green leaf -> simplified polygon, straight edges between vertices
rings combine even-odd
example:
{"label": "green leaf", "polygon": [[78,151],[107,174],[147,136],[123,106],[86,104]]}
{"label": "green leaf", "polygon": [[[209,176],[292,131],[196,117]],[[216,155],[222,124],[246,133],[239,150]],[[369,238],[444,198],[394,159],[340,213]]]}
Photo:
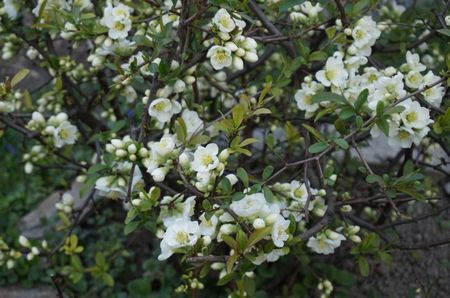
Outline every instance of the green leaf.
{"label": "green leaf", "polygon": [[302,124],[303,127],[308,131],[319,141],[326,143],[326,138],[318,131],[313,127],[311,126],[306,124]]}
{"label": "green leaf", "polygon": [[369,94],[368,89],[364,89],[358,96],[357,100],[355,102],[354,106],[356,111],[359,112],[363,106],[367,101],[368,95]]}
{"label": "green leaf", "polygon": [[313,154],[321,152],[327,148],[329,146],[325,143],[321,142],[311,145],[308,149],[309,153]]}
{"label": "green leaf", "polygon": [[25,68],[23,69],[22,69],[14,75],[14,76],[11,80],[11,87],[13,87],[19,83],[21,81],[29,74],[30,70]]}
{"label": "green leaf", "polygon": [[128,224],[125,225],[124,230],[124,234],[127,235],[133,232],[140,226],[140,222],[138,221],[133,221]]}
{"label": "green leaf", "polygon": [[233,267],[235,263],[239,257],[239,254],[237,253],[233,254],[235,255],[229,256],[229,257],[226,263],[226,272],[230,273],[231,272],[232,272]]}
{"label": "green leaf", "polygon": [[369,274],[369,265],[367,259],[364,257],[359,257],[357,262],[358,262],[359,271],[363,277],[367,277]]}
{"label": "green leaf", "polygon": [[339,147],[345,150],[349,148],[349,145],[347,141],[341,138],[337,139],[336,138],[335,142]]}
{"label": "green leaf", "polygon": [[249,180],[247,172],[243,168],[239,167],[241,168],[238,168],[236,173],[238,178],[241,180],[245,188],[249,186]]}
{"label": "green leaf", "polygon": [[385,106],[383,101],[380,100],[377,104],[376,109],[376,115],[379,117],[381,117],[383,114]]}
{"label": "green leaf", "polygon": [[236,274],[235,272],[230,272],[232,273],[227,274],[220,279],[217,284],[218,286],[222,286],[226,284],[235,278]]}
{"label": "green leaf", "polygon": [[179,117],[176,122],[175,126],[175,130],[177,138],[182,142],[184,143],[186,142],[187,134],[187,130],[186,125],[182,117]]}
{"label": "green leaf", "polygon": [[382,177],[374,174],[371,174],[366,177],[366,182],[371,183],[369,184],[377,183],[381,185],[384,185],[384,181],[383,181]]}
{"label": "green leaf", "polygon": [[335,93],[329,92],[319,92],[312,97],[312,102],[314,103],[318,103],[326,101],[341,103],[345,103],[346,101],[346,99],[341,95]]}
{"label": "green leaf", "polygon": [[405,107],[400,105],[396,105],[398,106],[395,106],[391,108],[390,108],[383,113],[388,115],[400,113],[405,110]]}
{"label": "green leaf", "polygon": [[239,249],[239,246],[235,239],[234,239],[228,235],[224,234],[222,234],[222,238],[224,241],[228,246],[236,251],[240,250]]}
{"label": "green leaf", "polygon": [[262,179],[264,180],[268,179],[271,175],[272,174],[274,169],[273,166],[268,166],[263,170]]}
{"label": "green leaf", "polygon": [[109,274],[107,273],[103,273],[101,276],[102,281],[109,287],[113,287],[114,285],[114,281],[113,277]]}
{"label": "green leaf", "polygon": [[343,108],[342,109],[339,113],[339,118],[343,120],[346,120],[350,118],[355,115],[355,111],[354,111],[353,107],[349,106],[347,106]]}
{"label": "green leaf", "polygon": [[244,107],[242,104],[237,104],[232,110],[232,118],[234,123],[234,127],[237,128],[240,126],[244,118],[244,112],[245,114]]}
{"label": "green leaf", "polygon": [[387,136],[389,135],[389,124],[386,119],[385,117],[381,117],[376,123],[377,127]]}
{"label": "green leaf", "polygon": [[256,230],[249,236],[247,247],[251,247],[258,243],[258,242],[271,233],[272,229],[272,227],[269,227],[271,226]]}
{"label": "green leaf", "polygon": [[210,137],[206,135],[195,135],[190,139],[189,144],[190,145],[195,145],[207,143],[210,139]]}
{"label": "green leaf", "polygon": [[308,58],[308,61],[325,61],[328,57],[328,56],[325,52],[321,51],[315,51],[310,54]]}
{"label": "green leaf", "polygon": [[440,29],[436,31],[448,37],[450,37],[450,29]]}
{"label": "green leaf", "polygon": [[256,115],[270,114],[272,113],[270,109],[266,108],[259,108],[253,112],[253,115],[258,116]]}
{"label": "green leaf", "polygon": [[247,247],[248,241],[247,235],[241,230],[238,230],[236,237],[236,240],[238,244],[240,251],[244,251]]}
{"label": "green leaf", "polygon": [[23,95],[23,102],[25,107],[29,109],[31,109],[33,106],[32,99],[30,94],[28,90],[24,90]]}

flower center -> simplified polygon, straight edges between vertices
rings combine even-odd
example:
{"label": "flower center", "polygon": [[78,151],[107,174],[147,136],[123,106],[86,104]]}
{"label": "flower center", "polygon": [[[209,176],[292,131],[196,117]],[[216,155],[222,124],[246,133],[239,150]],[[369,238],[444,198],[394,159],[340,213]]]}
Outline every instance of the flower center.
{"label": "flower center", "polygon": [[305,104],[310,105],[313,103],[312,100],[312,96],[310,95],[306,95],[304,98],[304,100]]}
{"label": "flower center", "polygon": [[211,155],[207,154],[206,154],[202,156],[201,160],[203,165],[207,166],[213,163],[213,159]]}
{"label": "flower center", "polygon": [[295,197],[302,197],[303,195],[304,194],[302,189],[301,188],[297,188],[294,192]]}
{"label": "flower center", "polygon": [[409,137],[409,133],[405,131],[400,131],[399,134],[399,138],[402,140],[407,140]]}
{"label": "flower center", "polygon": [[176,233],[176,239],[178,243],[183,244],[187,244],[188,240],[188,235],[187,233],[183,231],[180,231]]}
{"label": "flower center", "polygon": [[334,79],[335,78],[337,74],[335,70],[327,70],[325,73],[325,77],[330,81]]}
{"label": "flower center", "polygon": [[412,112],[406,115],[406,119],[408,122],[412,122],[416,121],[418,117],[417,118],[417,114],[416,112]]}
{"label": "flower center", "polygon": [[125,26],[122,22],[118,21],[113,24],[113,28],[117,31],[123,31],[125,27]]}
{"label": "flower center", "polygon": [[63,129],[61,129],[58,134],[59,134],[59,135],[62,140],[66,140],[69,136],[69,132],[67,130]]}

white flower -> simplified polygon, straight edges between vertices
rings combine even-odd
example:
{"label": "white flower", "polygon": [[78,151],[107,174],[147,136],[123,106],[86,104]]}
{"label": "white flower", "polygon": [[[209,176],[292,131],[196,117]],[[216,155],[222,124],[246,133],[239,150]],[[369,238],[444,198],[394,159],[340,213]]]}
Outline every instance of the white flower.
{"label": "white flower", "polygon": [[305,1],[307,2],[303,2],[300,6],[301,11],[306,14],[311,18],[316,18],[318,15],[323,9],[323,7],[319,4],[321,3],[315,3],[317,4],[313,6],[311,2],[309,1]]}
{"label": "white flower", "polygon": [[199,132],[200,130],[203,126],[203,122],[199,117],[197,112],[188,110],[184,110],[181,116],[185,123],[187,131],[187,136],[190,137],[194,134]]}
{"label": "white flower", "polygon": [[242,199],[238,201],[233,201],[230,205],[230,207],[238,216],[251,219],[254,218],[261,216],[259,215],[264,215],[269,212],[269,207],[266,201],[263,193],[254,193],[256,194],[247,195]]}
{"label": "white flower", "polygon": [[405,126],[401,126],[393,129],[391,126],[389,133],[388,144],[394,147],[409,148],[413,145],[411,144],[419,145],[422,140],[429,132],[430,128],[427,126],[419,130],[414,130],[410,128]]}
{"label": "white flower", "polygon": [[216,168],[219,164],[219,160],[217,156],[218,152],[218,146],[213,143],[206,146],[207,147],[199,146],[194,153],[194,159],[191,166],[194,171],[199,172],[208,172]]}
{"label": "white flower", "polygon": [[267,263],[268,262],[275,262],[282,256],[286,255],[288,252],[288,250],[284,249],[274,249],[265,255]]}
{"label": "white flower", "polygon": [[423,128],[432,122],[429,115],[429,110],[426,108],[421,106],[418,102],[408,99],[403,102],[399,104],[406,108],[400,114],[403,124],[407,127],[415,129],[421,129]]}
{"label": "white flower", "polygon": [[368,105],[370,109],[375,110],[379,101],[385,101],[388,103],[400,98],[406,95],[406,91],[404,90],[403,75],[399,73],[392,77],[385,76],[381,77],[375,82],[373,87],[375,91],[369,94],[368,101]]}
{"label": "white flower", "polygon": [[172,152],[175,148],[176,142],[175,138],[173,135],[167,134],[162,137],[159,142],[151,142],[149,145],[152,154],[156,154],[159,157],[163,157],[167,155]]}
{"label": "white flower", "polygon": [[104,13],[103,17],[100,21],[100,25],[101,24],[109,28],[108,35],[111,39],[124,39],[128,36],[128,32],[131,28],[132,24],[130,16],[132,9],[125,5],[119,3],[119,4],[113,7],[110,1],[104,9]]}
{"label": "white flower", "polygon": [[300,110],[312,113],[316,111],[319,107],[319,104],[315,103],[312,102],[312,98],[315,94],[315,92],[309,90],[299,89],[295,94],[295,98],[297,105],[297,106]]}
{"label": "white flower", "polygon": [[290,187],[290,194],[292,198],[299,201],[303,203],[307,203],[306,202],[308,195],[307,189],[305,184],[300,182],[296,180],[295,180],[291,182]]}
{"label": "white flower", "polygon": [[228,33],[232,31],[233,31],[236,26],[236,25],[233,19],[226,9],[222,8],[216,12],[216,13],[212,20],[213,24],[217,26],[217,27],[221,32]]}
{"label": "white flower", "polygon": [[414,54],[409,51],[407,51],[406,54],[406,61],[408,68],[409,71],[420,72],[425,70],[427,68],[421,63],[420,62],[420,58],[418,54]]}
{"label": "white flower", "polygon": [[317,253],[321,254],[325,254],[325,255],[333,253],[336,248],[340,246],[342,241],[346,239],[343,235],[329,230],[318,234],[317,236],[309,238],[307,245],[312,250]]}
{"label": "white flower", "polygon": [[413,89],[417,89],[421,87],[423,83],[423,77],[421,73],[417,71],[410,71],[406,74],[405,79],[405,81],[407,86]]}
{"label": "white flower", "polygon": [[[443,84],[439,84],[431,88],[429,88],[422,92],[424,99],[432,105],[439,107],[441,105],[442,99],[444,95],[445,89],[442,85]],[[423,85],[422,87],[429,85],[436,82],[441,78],[435,75],[434,75],[432,71],[429,71],[423,78]]]}
{"label": "white flower", "polygon": [[53,135],[56,148],[60,148],[67,144],[74,144],[77,138],[77,131],[78,133],[77,127],[71,124],[67,121],[64,121],[55,129]]}
{"label": "white flower", "polygon": [[194,213],[195,201],[196,197],[192,196],[188,197],[185,201],[181,202],[179,201],[184,197],[181,195],[177,195],[173,197],[165,196],[161,202],[161,203],[165,204],[169,204],[172,206],[168,207],[166,206],[162,207],[160,214],[160,218],[163,222],[164,226],[168,228],[180,219],[188,221]]}
{"label": "white flower", "polygon": [[181,106],[177,101],[168,99],[169,98],[158,98],[154,100],[153,100],[150,105],[148,111],[150,116],[155,117],[160,123],[164,123],[169,122],[173,115],[181,112]]}
{"label": "white flower", "polygon": [[282,215],[278,215],[277,219],[273,225],[271,235],[272,240],[275,246],[279,247],[283,247],[284,246],[284,242],[288,240],[289,236],[288,231],[290,221],[285,219]]}
{"label": "white flower", "polygon": [[377,28],[377,24],[373,20],[371,16],[366,16],[357,21],[356,25],[352,31],[352,36],[354,40],[352,45],[358,49],[358,54],[364,56],[369,56],[371,53],[371,49],[370,47],[374,45],[376,41],[379,37],[382,32]]}
{"label": "white flower", "polygon": [[332,85],[338,87],[344,87],[348,77],[348,73],[344,66],[342,58],[342,54],[336,52],[333,57],[329,57],[326,63],[324,70],[321,70],[316,73],[316,77],[319,82],[328,87]]}
{"label": "white flower", "polygon": [[206,236],[212,236],[215,234],[217,225],[218,224],[218,220],[217,216],[213,214],[209,220],[207,218],[206,220],[206,215],[204,212],[200,217],[199,219],[201,220],[200,227],[200,231],[201,235]]}
{"label": "white flower", "polygon": [[231,52],[228,48],[220,46],[214,46],[209,49],[207,53],[207,57],[210,58],[210,61],[214,69],[219,70],[225,67],[230,67],[233,61],[232,57]]}
{"label": "white flower", "polygon": [[172,225],[168,227],[167,231],[164,233],[163,238],[160,244],[161,248],[161,253],[158,257],[159,261],[165,260],[175,253],[180,249],[194,246],[200,237],[201,236],[198,222],[182,219],[175,221]]}

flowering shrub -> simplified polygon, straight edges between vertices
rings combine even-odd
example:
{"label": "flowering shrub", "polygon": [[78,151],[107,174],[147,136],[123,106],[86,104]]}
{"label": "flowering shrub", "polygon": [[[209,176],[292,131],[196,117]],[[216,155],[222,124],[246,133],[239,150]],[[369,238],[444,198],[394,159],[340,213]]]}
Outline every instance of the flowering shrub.
{"label": "flowering shrub", "polygon": [[[76,197],[66,191],[55,207],[59,219],[48,224],[49,231],[59,231],[48,238],[6,237],[0,241],[0,264],[6,272],[33,267],[46,268],[59,277],[52,280],[58,292],[86,293],[89,288],[88,275],[108,287],[118,287],[113,261],[125,240],[144,232],[156,241],[157,247],[146,249],[154,261],[179,263],[176,293],[214,292],[204,280],[214,280],[229,297],[254,297],[261,280],[259,267],[295,262],[309,282],[285,291],[292,295],[319,292],[322,298],[333,295],[333,284],[346,285],[336,268],[314,266],[318,255],[339,254],[354,261],[360,275],[369,276],[376,261],[390,262],[392,249],[415,249],[413,245],[400,242],[383,229],[411,219],[407,205],[423,203],[439,206],[449,194],[444,188],[450,144],[450,113],[447,88],[450,64],[450,54],[446,53],[450,33],[449,5],[440,5],[434,14],[419,6],[406,7],[391,1],[204,1],[178,1],[4,0],[1,12],[2,59],[24,56],[51,78],[36,90],[30,90],[25,83],[31,70],[23,69],[2,81],[0,88],[0,119],[5,136],[11,134],[26,143],[27,153],[23,154],[23,170],[30,175],[42,175],[41,168],[56,165],[63,171],[71,171],[73,179],[83,184],[80,194],[87,202],[75,208]],[[109,240],[116,250],[86,249],[79,226],[93,204],[97,213],[113,204],[117,214],[125,213],[116,239]],[[377,162],[366,157],[382,146],[384,156]],[[144,274],[127,289],[146,285]],[[98,286],[91,285],[94,293],[100,293]],[[445,156],[436,162],[437,151]]]}

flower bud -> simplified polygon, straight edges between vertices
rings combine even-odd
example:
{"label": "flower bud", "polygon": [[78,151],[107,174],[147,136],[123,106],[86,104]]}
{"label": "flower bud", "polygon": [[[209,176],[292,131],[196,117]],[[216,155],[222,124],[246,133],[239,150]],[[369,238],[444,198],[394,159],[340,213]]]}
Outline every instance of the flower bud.
{"label": "flower bud", "polygon": [[228,149],[225,149],[221,151],[219,155],[219,160],[222,162],[228,161],[226,160],[229,158],[230,154]]}
{"label": "flower bud", "polygon": [[125,150],[121,149],[118,149],[115,151],[115,155],[118,157],[124,157],[128,155],[128,154]]}
{"label": "flower bud", "polygon": [[256,229],[261,229],[265,227],[265,223],[263,219],[259,218],[258,218],[253,221],[253,227]]}
{"label": "flower bud", "polygon": [[62,112],[62,113],[57,114],[56,118],[59,122],[63,122],[68,120],[68,116],[67,114]]}
{"label": "flower bud", "polygon": [[30,247],[30,243],[28,239],[25,236],[21,235],[20,235],[18,240],[20,245],[24,247]]}
{"label": "flower bud", "polygon": [[233,65],[237,70],[241,70],[245,67],[244,66],[242,58],[238,57],[239,56],[234,56],[233,59]]}
{"label": "flower bud", "polygon": [[339,209],[343,212],[346,212],[347,213],[352,211],[352,209],[351,205],[344,205]]}
{"label": "flower bud", "polygon": [[352,242],[359,243],[362,241],[360,237],[357,235],[353,235],[349,237]]}
{"label": "flower bud", "polygon": [[45,119],[41,113],[37,112],[33,112],[32,115],[32,120],[34,120],[36,122],[40,123],[45,122]]}
{"label": "flower bud", "polygon": [[117,148],[123,148],[124,146],[124,144],[122,140],[118,139],[112,139],[111,142],[111,144],[115,146]]}
{"label": "flower bud", "polygon": [[226,42],[225,45],[229,50],[233,52],[237,50],[238,49],[237,45],[233,42]]}
{"label": "flower bud", "polygon": [[249,52],[247,51],[244,56],[243,58],[247,61],[252,63],[257,61],[258,59],[258,58],[257,54],[253,52]]}
{"label": "flower bud", "polygon": [[227,178],[231,185],[232,186],[238,182],[238,177],[237,179],[236,175],[232,174],[229,174],[225,176]]}
{"label": "flower bud", "polygon": [[152,177],[155,182],[160,182],[164,181],[166,175],[168,171],[168,169],[164,167],[163,167],[155,169],[151,173]]}
{"label": "flower bud", "polygon": [[114,145],[113,145],[109,143],[105,145],[107,146],[105,147],[107,152],[109,153],[113,153],[115,149]]}

